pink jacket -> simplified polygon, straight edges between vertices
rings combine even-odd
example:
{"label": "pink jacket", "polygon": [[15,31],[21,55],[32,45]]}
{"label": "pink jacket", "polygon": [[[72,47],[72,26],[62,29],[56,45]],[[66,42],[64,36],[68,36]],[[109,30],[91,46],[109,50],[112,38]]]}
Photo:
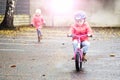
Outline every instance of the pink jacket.
{"label": "pink jacket", "polygon": [[32,23],[30,24],[34,24],[32,25],[36,27],[36,29],[41,28],[42,28],[42,26],[45,22],[42,16],[41,15],[37,15],[35,14],[32,19]]}
{"label": "pink jacket", "polygon": [[[80,26],[76,24],[72,25],[70,29],[70,31],[72,34],[81,35],[89,34],[93,34],[93,33],[88,23],[86,22],[81,26]],[[89,40],[88,39],[88,37],[87,36],[83,36],[82,38],[81,36],[81,41]],[[78,38],[77,37],[73,37],[72,41],[73,40]]]}

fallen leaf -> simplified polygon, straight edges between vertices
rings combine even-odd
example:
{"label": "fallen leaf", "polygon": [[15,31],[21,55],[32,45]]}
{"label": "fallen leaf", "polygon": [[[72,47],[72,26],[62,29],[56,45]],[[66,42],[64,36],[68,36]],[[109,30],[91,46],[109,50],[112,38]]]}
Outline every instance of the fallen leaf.
{"label": "fallen leaf", "polygon": [[115,57],[115,54],[111,53],[110,56],[111,57]]}
{"label": "fallen leaf", "polygon": [[16,65],[12,65],[11,68],[17,67],[16,66]]}

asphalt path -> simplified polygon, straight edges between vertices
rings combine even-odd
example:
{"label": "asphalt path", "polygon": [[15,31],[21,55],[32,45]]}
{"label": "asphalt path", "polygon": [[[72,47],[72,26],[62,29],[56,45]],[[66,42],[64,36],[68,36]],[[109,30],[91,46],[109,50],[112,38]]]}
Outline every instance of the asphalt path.
{"label": "asphalt path", "polygon": [[72,45],[71,38],[66,37],[67,31],[69,29],[59,28],[45,28],[42,30],[43,36],[41,43],[37,43],[37,37],[36,32],[33,28],[33,31],[28,31],[19,33],[18,32],[16,36],[6,36],[0,35],[0,80],[120,80],[120,30],[108,29],[102,30],[104,29],[94,29],[94,34],[93,38],[90,38],[90,43],[91,43],[87,57],[88,61],[85,63],[83,63],[83,68],[81,71],[77,72],[75,69],[75,65],[74,60],[71,60],[71,59],[73,55],[73,50]]}

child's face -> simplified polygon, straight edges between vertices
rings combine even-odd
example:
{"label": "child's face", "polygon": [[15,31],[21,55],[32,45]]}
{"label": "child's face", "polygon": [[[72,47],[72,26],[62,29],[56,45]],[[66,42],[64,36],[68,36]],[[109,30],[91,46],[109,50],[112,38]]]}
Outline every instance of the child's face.
{"label": "child's face", "polygon": [[81,25],[84,23],[84,19],[80,20],[76,20],[76,22],[75,20],[76,24]]}
{"label": "child's face", "polygon": [[41,13],[40,12],[36,12],[36,15],[40,15]]}

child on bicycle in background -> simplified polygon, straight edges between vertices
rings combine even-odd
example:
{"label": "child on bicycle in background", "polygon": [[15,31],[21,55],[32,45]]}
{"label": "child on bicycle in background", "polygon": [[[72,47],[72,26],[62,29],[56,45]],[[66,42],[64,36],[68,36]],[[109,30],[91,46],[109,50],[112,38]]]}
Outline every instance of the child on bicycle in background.
{"label": "child on bicycle in background", "polygon": [[33,14],[32,23],[31,21],[32,27],[33,25],[36,29],[38,38],[38,41],[39,43],[42,36],[41,30],[42,26],[46,23],[45,22],[42,15],[41,14],[41,10],[40,9],[36,9],[34,16]]}
{"label": "child on bicycle in background", "polygon": [[[75,23],[70,27],[69,34],[68,35],[74,34],[72,35],[76,34],[74,35],[80,35],[78,36],[82,35],[86,35],[87,33],[87,36],[84,36],[80,38],[81,40],[81,45],[83,53],[83,60],[87,61],[86,56],[86,54],[88,50],[88,48],[90,44],[88,40],[88,37],[91,36],[92,36],[92,30],[86,20],[86,13],[83,11],[78,11],[74,16]],[[73,36],[72,39],[73,42],[72,42],[74,50],[75,51],[77,47],[78,44],[77,37]],[[74,59],[75,55],[74,57],[71,59]]]}

